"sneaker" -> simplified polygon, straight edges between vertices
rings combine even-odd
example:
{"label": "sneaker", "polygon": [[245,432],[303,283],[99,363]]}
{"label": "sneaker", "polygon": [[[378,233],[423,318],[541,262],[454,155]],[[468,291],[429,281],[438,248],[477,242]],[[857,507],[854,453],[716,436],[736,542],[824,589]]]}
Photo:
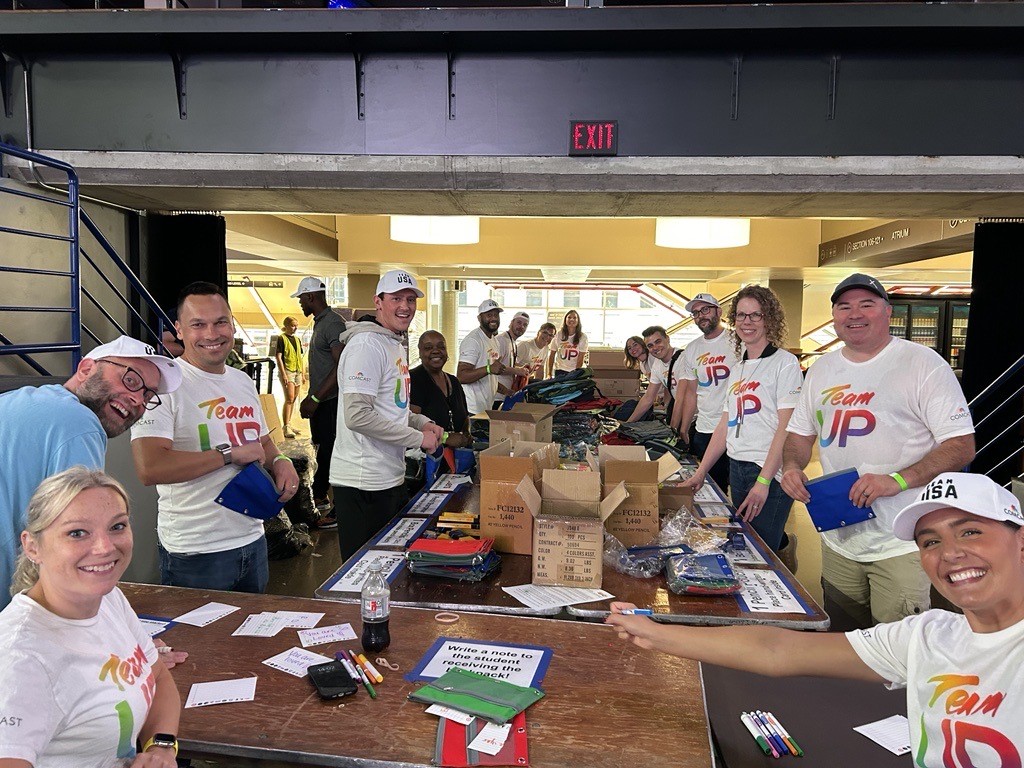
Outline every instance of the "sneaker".
{"label": "sneaker", "polygon": [[333,510],[333,502],[328,498],[318,500],[314,500],[314,504],[315,508],[320,515],[325,515],[329,513]]}
{"label": "sneaker", "polygon": [[314,527],[319,530],[325,530],[336,529],[338,526],[336,516],[333,511],[323,515],[314,523]]}

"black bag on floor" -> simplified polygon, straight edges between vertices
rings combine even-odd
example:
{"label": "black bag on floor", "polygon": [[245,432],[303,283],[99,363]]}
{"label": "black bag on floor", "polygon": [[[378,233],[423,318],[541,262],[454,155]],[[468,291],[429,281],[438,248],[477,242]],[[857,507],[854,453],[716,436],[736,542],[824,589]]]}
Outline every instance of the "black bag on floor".
{"label": "black bag on floor", "polygon": [[264,524],[269,559],[278,560],[290,558],[300,554],[303,550],[312,546],[312,540],[308,533],[308,527],[303,524],[293,525],[284,511],[277,516],[268,520]]}

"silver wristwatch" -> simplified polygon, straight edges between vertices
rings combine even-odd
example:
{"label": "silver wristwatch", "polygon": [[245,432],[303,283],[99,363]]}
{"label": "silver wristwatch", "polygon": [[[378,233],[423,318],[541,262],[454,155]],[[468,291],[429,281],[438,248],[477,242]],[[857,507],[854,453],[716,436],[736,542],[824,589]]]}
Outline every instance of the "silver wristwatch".
{"label": "silver wristwatch", "polygon": [[232,463],[232,454],[231,456],[232,446],[228,443],[224,443],[216,446],[215,449],[222,455],[224,464],[225,466]]}

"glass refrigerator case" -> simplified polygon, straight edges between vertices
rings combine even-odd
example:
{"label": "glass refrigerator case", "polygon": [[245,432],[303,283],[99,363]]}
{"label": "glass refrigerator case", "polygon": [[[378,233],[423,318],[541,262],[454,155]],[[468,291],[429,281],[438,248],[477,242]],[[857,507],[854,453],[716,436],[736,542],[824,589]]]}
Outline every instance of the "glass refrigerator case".
{"label": "glass refrigerator case", "polygon": [[931,348],[946,359],[954,370],[960,370],[962,366],[962,355],[965,344],[969,309],[969,301],[934,298],[910,299],[894,295],[891,299],[893,311],[890,323],[890,333],[899,338],[904,338]]}

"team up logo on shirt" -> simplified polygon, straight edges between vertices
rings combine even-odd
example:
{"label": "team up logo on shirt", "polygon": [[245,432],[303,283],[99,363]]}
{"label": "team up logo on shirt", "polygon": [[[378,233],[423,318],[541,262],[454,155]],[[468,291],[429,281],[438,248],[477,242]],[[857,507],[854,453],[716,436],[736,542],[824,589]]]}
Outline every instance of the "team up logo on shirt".
{"label": "team up logo on shirt", "polygon": [[[107,661],[101,666],[98,677],[99,681],[108,681],[120,691],[140,683],[142,692],[148,709],[152,704],[155,693],[156,680],[152,668],[147,662],[143,649],[137,644],[130,658],[122,659],[117,654],[111,654]],[[118,758],[129,758],[135,756],[136,752],[132,737],[135,727],[133,711],[128,701],[124,700],[117,703],[114,708],[118,716],[119,736],[117,754]]]}
{"label": "team up logo on shirt", "polygon": [[[1021,756],[1009,737],[1002,732],[978,720],[995,717],[1008,694],[1002,692],[979,692],[980,679],[977,675],[961,674],[940,674],[929,679],[928,683],[935,686],[927,705],[929,709],[937,709],[941,717],[941,729],[943,765],[949,768],[971,768],[976,764],[971,756],[987,752],[986,747],[998,755],[999,760],[985,763],[1006,767],[1023,765]],[[915,764],[923,768],[930,747],[923,712],[921,718],[921,738],[916,755]]]}
{"label": "team up logo on shirt", "polygon": [[[228,404],[225,396],[198,403],[196,407],[205,414],[207,421],[223,421],[230,445],[239,446],[260,440],[260,424],[256,416],[252,405],[237,406]],[[200,423],[198,428],[201,450],[209,450],[212,446],[208,424]]]}
{"label": "team up logo on shirt", "polygon": [[570,341],[564,341],[560,343],[559,350],[559,354],[563,360],[569,361],[574,359],[579,356],[579,348]]}
{"label": "team up logo on shirt", "polygon": [[394,398],[395,405],[399,408],[406,408],[408,404],[411,383],[408,364],[400,357],[395,360],[396,367],[398,371],[398,378],[395,385]]}
{"label": "team up logo on shirt", "polygon": [[876,425],[876,419],[872,411],[861,406],[867,406],[874,396],[875,392],[851,392],[851,384],[842,384],[821,390],[821,405],[835,407],[830,424],[826,428],[824,410],[818,409],[815,413],[819,428],[819,447],[828,447],[835,442],[838,448],[846,447],[850,438],[868,435],[873,431]]}
{"label": "team up logo on shirt", "polygon": [[762,407],[761,401],[754,393],[760,386],[760,381],[749,381],[745,379],[741,379],[731,385],[728,394],[736,397],[736,415],[733,419],[728,421],[728,426],[732,427],[742,422],[745,417],[759,412]]}
{"label": "team up logo on shirt", "polygon": [[694,370],[699,387],[717,387],[719,383],[729,380],[730,368],[726,363],[726,355],[713,355],[707,352],[698,357],[696,361],[697,365]]}

